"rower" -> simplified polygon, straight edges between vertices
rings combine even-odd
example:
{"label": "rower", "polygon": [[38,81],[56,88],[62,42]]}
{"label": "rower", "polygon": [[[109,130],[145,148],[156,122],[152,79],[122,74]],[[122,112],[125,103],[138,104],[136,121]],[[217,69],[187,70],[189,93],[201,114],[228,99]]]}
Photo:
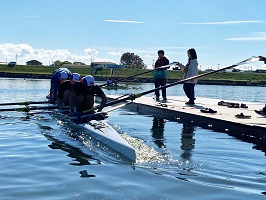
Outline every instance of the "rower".
{"label": "rower", "polygon": [[76,82],[73,87],[73,91],[71,92],[70,99],[70,116],[72,116],[77,112],[83,112],[87,110],[92,109],[94,105],[94,96],[96,95],[101,98],[101,102],[99,107],[97,111],[100,112],[105,106],[107,102],[107,98],[105,94],[99,85],[95,84],[94,76],[88,75],[83,78],[82,78],[80,82]]}
{"label": "rower", "polygon": [[66,79],[69,79],[70,75],[71,77],[71,72],[66,68],[59,68],[57,69],[53,72],[51,80],[50,93],[46,98],[50,100],[51,102],[55,102],[57,99],[57,94],[60,83],[60,78],[62,79],[62,77],[60,77],[60,74],[61,72],[65,72],[67,75]]}
{"label": "rower", "polygon": [[111,78],[110,77],[107,81],[106,85],[109,86],[111,86],[112,82]]}
{"label": "rower", "polygon": [[[81,80],[81,76],[77,73],[73,73],[70,78],[70,80],[66,80],[62,82],[59,86],[57,100],[57,104],[60,110],[61,108],[61,111],[64,107],[65,106],[69,106],[69,101],[70,95],[72,91],[73,85]],[[64,73],[66,72],[62,72],[60,73]]]}

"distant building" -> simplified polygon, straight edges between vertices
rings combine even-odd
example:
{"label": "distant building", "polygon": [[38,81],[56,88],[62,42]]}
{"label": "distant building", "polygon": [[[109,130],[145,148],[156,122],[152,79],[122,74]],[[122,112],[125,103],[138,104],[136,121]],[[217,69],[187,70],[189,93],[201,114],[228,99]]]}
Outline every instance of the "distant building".
{"label": "distant building", "polygon": [[266,73],[266,70],[262,69],[259,69],[255,70],[255,73]]}
{"label": "distant building", "polygon": [[242,70],[238,69],[233,69],[232,72],[240,72]]}
{"label": "distant building", "polygon": [[173,70],[181,70],[181,68],[179,67],[173,67]]}
{"label": "distant building", "polygon": [[116,63],[110,62],[92,62],[91,65],[92,68],[101,68],[99,69],[108,68],[124,68],[124,65],[117,65]]}
{"label": "distant building", "polygon": [[26,65],[37,65],[42,66],[42,63],[36,60],[31,60],[27,62],[26,61]]}
{"label": "distant building", "polygon": [[7,66],[10,67],[14,67],[16,64],[16,62],[9,62]]}
{"label": "distant building", "polygon": [[105,68],[109,68],[111,70],[110,75],[111,76],[115,75],[114,74],[114,70],[118,68],[125,68],[125,66],[123,65],[117,65],[116,63],[110,62],[92,62],[90,66],[91,66],[91,74],[93,74],[93,70],[95,69],[94,75],[98,75],[97,74],[98,71],[102,71],[104,67]]}

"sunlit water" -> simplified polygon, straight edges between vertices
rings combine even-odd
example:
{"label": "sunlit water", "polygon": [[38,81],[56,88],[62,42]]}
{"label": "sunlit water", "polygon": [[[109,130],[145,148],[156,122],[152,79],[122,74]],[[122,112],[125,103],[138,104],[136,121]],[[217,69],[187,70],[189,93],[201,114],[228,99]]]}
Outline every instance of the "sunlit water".
{"label": "sunlit water", "polygon": [[[188,124],[184,124],[159,118],[155,116],[140,115],[125,109],[121,109],[110,112],[109,121],[136,150],[137,160],[133,166],[92,139],[82,129],[66,124],[49,114],[40,114],[25,118],[25,113],[11,112],[0,112],[0,119],[0,185],[1,199],[43,199],[47,200],[68,199],[203,199],[266,199],[266,163],[265,152],[255,149],[254,144],[241,141],[224,133],[215,132]],[[49,89],[49,80],[0,79],[1,102],[15,102],[28,100],[37,101],[43,101]],[[197,96],[230,100],[236,100],[265,103],[265,87],[213,86],[196,85]],[[122,90],[106,90],[107,94],[122,95],[126,93],[136,93],[153,89],[153,84],[129,84],[132,89]],[[182,84],[166,90],[168,95],[183,95]],[[12,106],[4,106],[9,109]]]}

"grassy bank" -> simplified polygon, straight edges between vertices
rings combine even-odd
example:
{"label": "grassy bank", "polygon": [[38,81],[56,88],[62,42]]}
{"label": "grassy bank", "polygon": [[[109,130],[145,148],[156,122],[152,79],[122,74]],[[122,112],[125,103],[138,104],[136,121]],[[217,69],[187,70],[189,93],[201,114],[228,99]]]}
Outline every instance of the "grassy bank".
{"label": "grassy bank", "polygon": [[[266,86],[266,74],[260,73],[250,73],[242,72],[238,73],[234,72],[230,72],[224,73],[219,72],[204,77],[200,79],[199,83],[206,84],[215,84],[238,85],[255,85]],[[17,65],[11,69],[5,65],[0,65],[0,70],[2,78],[5,74],[9,74],[5,77],[27,77],[40,78],[45,77],[50,78],[50,77],[54,70],[59,67],[43,66],[35,66]],[[87,66],[68,66],[67,68],[72,72],[78,73],[84,76],[92,73],[96,79],[101,80],[106,80],[110,75],[110,69],[104,69],[100,71],[99,70],[95,76],[95,70],[91,70],[91,68]],[[131,69],[115,69],[115,73],[114,77],[123,78],[127,77],[144,72],[149,70]],[[178,70],[168,70],[168,74],[167,78],[169,82],[172,82],[181,79],[183,75],[183,72]],[[129,80],[130,81],[152,82],[153,78],[151,73],[147,73],[142,75],[135,77]],[[203,71],[199,73],[204,73]]]}

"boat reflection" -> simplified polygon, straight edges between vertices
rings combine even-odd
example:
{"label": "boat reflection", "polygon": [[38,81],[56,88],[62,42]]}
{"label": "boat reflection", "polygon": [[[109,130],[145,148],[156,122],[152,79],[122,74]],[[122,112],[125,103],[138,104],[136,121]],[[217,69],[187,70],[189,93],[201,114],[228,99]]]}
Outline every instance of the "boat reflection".
{"label": "boat reflection", "polygon": [[47,140],[51,141],[51,144],[47,145],[52,149],[56,149],[61,150],[68,153],[67,156],[71,158],[73,162],[69,164],[71,165],[81,166],[88,165],[96,165],[101,164],[101,161],[92,157],[93,156],[84,153],[78,148],[66,143],[65,141],[62,141],[56,138],[51,134],[50,135],[51,128],[40,124],[37,125],[41,128],[40,129],[41,133],[47,138]]}
{"label": "boat reflection", "polygon": [[83,153],[80,149],[66,143],[66,142],[58,140],[50,135],[46,134],[42,134],[50,141],[51,141],[51,144],[47,145],[52,149],[58,149],[68,153],[67,156],[73,159],[74,162],[70,163],[70,165],[82,166],[87,165],[101,164],[101,161],[92,157],[93,156]]}
{"label": "boat reflection", "polygon": [[154,139],[154,143],[160,148],[164,148],[166,147],[164,143],[164,131],[165,123],[165,119],[157,117],[154,117],[153,120],[152,128],[150,130],[152,134],[152,136]]}

